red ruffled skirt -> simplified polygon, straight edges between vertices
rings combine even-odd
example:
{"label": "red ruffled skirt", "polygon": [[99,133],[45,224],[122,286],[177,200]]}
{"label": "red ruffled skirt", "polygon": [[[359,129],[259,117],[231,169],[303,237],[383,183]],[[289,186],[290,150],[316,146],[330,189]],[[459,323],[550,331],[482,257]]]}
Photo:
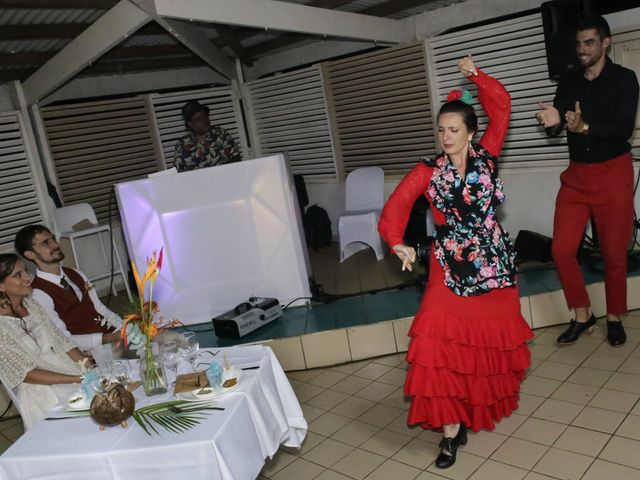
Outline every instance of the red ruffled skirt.
{"label": "red ruffled skirt", "polygon": [[463,423],[474,431],[482,429],[492,430],[500,419],[511,414],[518,406],[520,384],[530,363],[530,354],[526,342],[534,336],[521,314],[518,288],[497,289],[481,295],[469,297],[458,296],[445,286],[441,267],[432,254],[429,281],[418,312],[408,333],[411,338],[407,358],[409,368],[405,384],[405,394],[411,398],[408,424],[421,426],[428,429],[441,429],[442,425]]}

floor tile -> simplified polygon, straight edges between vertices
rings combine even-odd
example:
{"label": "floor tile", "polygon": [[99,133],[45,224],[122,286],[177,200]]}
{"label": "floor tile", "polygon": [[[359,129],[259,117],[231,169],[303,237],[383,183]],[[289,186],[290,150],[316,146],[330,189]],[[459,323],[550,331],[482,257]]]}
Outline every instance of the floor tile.
{"label": "floor tile", "polygon": [[371,383],[371,381],[367,379],[350,375],[345,378],[332,386],[331,389],[346,394],[351,395],[365,387]]}
{"label": "floor tile", "polygon": [[601,480],[605,479],[616,480],[636,480],[640,477],[640,472],[635,469],[601,460],[596,459],[581,480]]}
{"label": "floor tile", "polygon": [[353,373],[354,375],[372,380],[376,380],[383,375],[391,371],[393,367],[372,362],[358,370]]}
{"label": "floor tile", "polygon": [[360,361],[354,362],[328,367],[332,370],[348,374],[351,374],[369,364],[371,360],[364,360]]}
{"label": "floor tile", "polygon": [[324,390],[323,392],[317,395],[310,399],[307,403],[315,407],[326,410],[330,410],[340,403],[349,398],[349,396],[340,392],[329,390]]}
{"label": "floor tile", "polygon": [[513,466],[491,460],[487,460],[468,480],[522,480],[527,473],[527,471]]}
{"label": "floor tile", "polygon": [[278,472],[297,459],[298,457],[284,451],[279,450],[276,454],[272,459],[267,459],[265,465],[260,473],[266,477],[270,477],[274,475]]}
{"label": "floor tile", "polygon": [[400,434],[389,430],[383,429],[378,432],[372,437],[362,444],[359,448],[387,457],[391,457],[412,439],[410,436]]}
{"label": "floor tile", "polygon": [[299,402],[303,403],[308,401],[317,395],[324,392],[324,389],[315,385],[305,383],[293,389]]}
{"label": "floor tile", "polygon": [[545,454],[539,462],[535,466],[533,470],[536,472],[558,478],[569,480],[579,480],[592,462],[592,458],[584,455],[557,449],[551,448]]}
{"label": "floor tile", "polygon": [[324,369],[309,369],[311,370],[306,370],[287,372],[287,376],[304,382],[308,382],[312,378],[316,377],[325,371]]}
{"label": "floor tile", "polygon": [[559,363],[563,363],[571,365],[577,366],[583,363],[590,353],[591,352],[572,348],[574,346],[566,346],[560,348],[550,356],[549,356],[547,360]]}
{"label": "floor tile", "polygon": [[554,391],[550,398],[585,405],[590,401],[598,391],[598,387],[569,383],[564,383]]}
{"label": "floor tile", "polygon": [[534,417],[559,423],[570,424],[579,414],[584,407],[583,405],[554,399],[547,399],[541,405],[532,415]]}
{"label": "floor tile", "polygon": [[633,393],[640,394],[640,375],[618,372],[617,372],[612,375],[603,388]]}
{"label": "floor tile", "polygon": [[351,480],[350,478],[346,476],[331,470],[325,470],[324,472],[317,477],[316,476],[316,480]]}
{"label": "floor tile", "polygon": [[338,430],[330,437],[336,440],[346,443],[353,446],[359,446],[374,435],[381,428],[373,425],[355,420]]}
{"label": "floor tile", "polygon": [[319,476],[325,469],[320,466],[301,458],[299,458],[281,470],[271,477],[274,480],[289,480],[293,479],[300,480],[312,480]]}
{"label": "floor tile", "polygon": [[534,344],[529,347],[531,354],[531,358],[545,360],[554,353],[557,349],[557,347],[548,345],[540,345]]}
{"label": "floor tile", "polygon": [[373,359],[373,362],[393,367],[396,367],[405,363],[405,359],[406,355],[405,353],[399,353],[397,354],[384,356]]}
{"label": "floor tile", "polygon": [[301,406],[305,419],[308,423],[314,420],[325,413],[325,410],[314,407],[308,404],[303,403]]}
{"label": "floor tile", "polygon": [[561,384],[560,381],[537,377],[535,376],[529,376],[522,382],[521,389],[523,393],[545,397],[549,397]]}
{"label": "floor tile", "polygon": [[415,480],[442,480],[446,478],[442,476],[426,471],[420,474]]}
{"label": "floor tile", "polygon": [[525,415],[529,415],[535,411],[546,399],[543,397],[521,393],[517,411],[520,414]]}
{"label": "floor tile", "polygon": [[320,435],[327,437],[332,435],[343,427],[349,420],[348,418],[328,412],[308,424],[309,430]]}
{"label": "floor tile", "polygon": [[379,402],[395,391],[397,390],[397,386],[381,383],[379,381],[375,381],[370,384],[354,394],[354,396],[376,402]]}
{"label": "floor tile", "polygon": [[589,404],[590,406],[627,413],[632,409],[640,397],[640,395],[615,390],[601,389],[594,397]]}
{"label": "floor tile", "polygon": [[330,370],[327,370],[316,376],[308,380],[308,383],[319,386],[323,388],[328,388],[333,386],[337,383],[345,378],[347,374]]}
{"label": "floor tile", "polygon": [[328,468],[332,466],[355,448],[348,445],[329,438],[325,440],[314,448],[304,455],[305,459]]}
{"label": "floor tile", "polygon": [[592,430],[569,426],[562,434],[555,443],[553,447],[593,457],[597,456],[611,437],[610,434],[599,432]]}
{"label": "floor tile", "polygon": [[393,368],[392,370],[378,378],[377,381],[380,382],[393,385],[399,387],[403,386],[405,381],[406,375],[406,370],[398,368]]}
{"label": "floor tile", "polygon": [[285,447],[281,447],[280,450],[285,451],[293,455],[299,456],[301,457],[320,443],[327,437],[317,434],[309,430],[300,448]]}
{"label": "floor tile", "polygon": [[4,453],[12,444],[13,442],[10,440],[1,435],[0,436],[0,454]]}
{"label": "floor tile", "polygon": [[582,366],[577,368],[571,376],[566,380],[568,382],[598,387],[602,387],[608,380],[611,372]]}
{"label": "floor tile", "polygon": [[640,441],[640,416],[632,415],[628,415],[615,433],[616,436],[619,436],[629,438]]}
{"label": "floor tile", "polygon": [[530,418],[524,422],[512,436],[518,438],[546,445],[552,445],[561,434],[566,429],[566,425],[535,418]]}
{"label": "floor tile", "polygon": [[625,360],[625,357],[621,356],[612,355],[606,354],[598,354],[594,353],[587,358],[582,365],[583,366],[598,369],[610,371],[612,372],[618,369]]}
{"label": "floor tile", "polygon": [[422,472],[418,469],[410,466],[393,460],[387,460],[375,470],[367,477],[367,480],[387,480],[391,479],[396,480],[413,480]]}
{"label": "floor tile", "polygon": [[[618,370],[619,372],[626,373],[637,374],[640,370],[640,356],[632,356],[628,358],[623,363]],[[635,352],[640,352],[637,347]]]}
{"label": "floor tile", "polygon": [[619,427],[625,417],[625,414],[588,406],[573,420],[572,425],[611,434]]}
{"label": "floor tile", "polygon": [[365,399],[354,397],[348,397],[348,398],[336,406],[331,411],[334,413],[353,419],[357,418],[371,408],[376,405],[376,403]]}
{"label": "floor tile", "polygon": [[640,455],[637,453],[640,452],[640,441],[621,437],[613,436],[598,457],[603,460],[609,461],[634,468],[640,469]]}
{"label": "floor tile", "polygon": [[542,363],[533,373],[534,376],[552,379],[555,380],[563,381],[572,374],[576,367],[566,363],[561,363],[548,360]]}
{"label": "floor tile", "polygon": [[535,472],[531,472],[525,476],[523,480],[556,480],[555,478],[544,475]]}
{"label": "floor tile", "polygon": [[494,432],[508,436],[515,432],[520,425],[526,421],[527,416],[515,413],[510,416],[505,418],[504,418],[499,422],[496,425]]}
{"label": "floor tile", "polygon": [[410,398],[405,396],[403,387],[398,387],[395,391],[383,399],[382,398],[381,403],[387,405],[395,407],[404,410],[408,410],[410,406]]}
{"label": "floor tile", "polygon": [[385,457],[366,451],[359,449],[355,449],[333,466],[332,469],[338,472],[359,480],[363,479],[373,471],[386,460]]}
{"label": "floor tile", "polygon": [[508,437],[495,432],[481,431],[477,433],[469,433],[467,446],[465,444],[465,451],[479,456],[484,458],[488,458],[506,441]]}
{"label": "floor tile", "polygon": [[409,426],[407,423],[407,416],[401,415],[395,419],[391,422],[385,426],[385,429],[400,433],[407,436],[414,437],[418,437],[422,433],[424,429],[420,426]]}
{"label": "floor tile", "polygon": [[491,457],[493,460],[529,470],[533,467],[549,448],[543,445],[515,438],[509,438]]}
{"label": "floor tile", "polygon": [[403,410],[380,404],[378,404],[372,408],[358,418],[358,420],[375,425],[380,427],[384,427],[391,422],[400,416],[406,414]]}
{"label": "floor tile", "polygon": [[436,458],[440,451],[439,447],[435,444],[419,439],[414,438],[396,452],[392,457],[393,459],[422,470],[426,469]]}

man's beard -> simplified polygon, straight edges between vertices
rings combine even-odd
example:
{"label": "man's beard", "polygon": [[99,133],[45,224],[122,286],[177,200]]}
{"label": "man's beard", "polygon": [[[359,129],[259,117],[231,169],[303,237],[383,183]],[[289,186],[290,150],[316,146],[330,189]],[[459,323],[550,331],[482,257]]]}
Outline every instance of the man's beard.
{"label": "man's beard", "polygon": [[578,58],[583,68],[588,68],[596,64],[602,58],[603,52],[598,55],[599,56],[592,55],[586,58],[587,62],[583,63],[579,55]]}
{"label": "man's beard", "polygon": [[[37,260],[45,264],[56,264],[62,261],[65,257],[65,256],[61,249],[58,249],[51,252],[51,259],[46,259],[40,254],[36,252],[34,252]],[[57,251],[59,257],[55,258],[54,259],[54,255]]]}

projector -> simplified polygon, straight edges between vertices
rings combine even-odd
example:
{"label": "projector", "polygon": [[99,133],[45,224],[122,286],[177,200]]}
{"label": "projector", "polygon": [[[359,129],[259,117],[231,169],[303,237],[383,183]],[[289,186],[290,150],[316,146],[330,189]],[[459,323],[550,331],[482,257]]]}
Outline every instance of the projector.
{"label": "projector", "polygon": [[269,298],[251,297],[248,301],[240,304],[232,310],[212,319],[215,335],[219,337],[234,338],[240,338],[282,316],[282,309],[278,300],[274,298]]}

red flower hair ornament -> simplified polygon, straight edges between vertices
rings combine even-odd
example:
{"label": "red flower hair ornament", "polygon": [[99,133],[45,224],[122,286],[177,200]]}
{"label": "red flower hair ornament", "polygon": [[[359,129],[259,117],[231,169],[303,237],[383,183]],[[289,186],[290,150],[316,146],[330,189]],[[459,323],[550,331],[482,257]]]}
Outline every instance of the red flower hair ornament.
{"label": "red flower hair ornament", "polygon": [[447,101],[454,101],[458,100],[468,105],[473,105],[473,97],[470,92],[466,90],[455,89],[450,91],[447,97]]}

